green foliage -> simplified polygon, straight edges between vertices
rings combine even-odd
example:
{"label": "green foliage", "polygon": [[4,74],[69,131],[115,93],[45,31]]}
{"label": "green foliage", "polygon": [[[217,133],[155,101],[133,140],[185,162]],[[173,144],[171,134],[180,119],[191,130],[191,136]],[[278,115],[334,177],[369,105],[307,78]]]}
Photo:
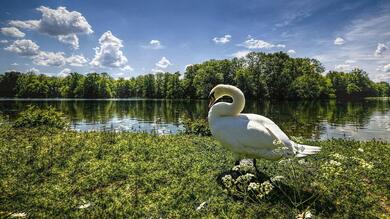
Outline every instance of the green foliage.
{"label": "green foliage", "polygon": [[[320,154],[303,159],[293,159],[276,162],[258,160],[257,168],[274,180],[271,194],[267,185],[257,187],[252,183],[253,193],[258,195],[258,199],[251,199],[252,190],[238,198],[228,192],[218,179],[229,172],[235,161],[232,154],[211,138],[191,135],[179,135],[157,136],[145,134],[102,132],[78,132],[68,131],[48,133],[38,129],[14,129],[0,126],[0,206],[0,217],[8,217],[13,213],[25,213],[27,217],[36,218],[114,218],[118,217],[135,218],[221,218],[295,218],[299,215],[310,213],[317,218],[387,218],[390,214],[388,210],[389,184],[389,143],[373,141],[365,142],[342,140],[333,140],[307,143],[323,147]],[[234,179],[244,186],[246,181]]]}
{"label": "green foliage", "polygon": [[7,97],[45,98],[50,97],[85,98],[128,98],[132,97],[177,99],[182,98],[207,98],[210,90],[216,85],[221,83],[234,85],[240,88],[248,99],[268,98],[277,99],[314,99],[318,98],[383,96],[390,95],[390,85],[386,82],[375,83],[369,79],[368,74],[360,69],[355,69],[348,73],[331,71],[323,77],[324,68],[318,60],[306,58],[293,58],[282,52],[272,53],[252,52],[241,58],[218,60],[209,60],[199,64],[190,65],[186,68],[183,79],[179,72],[169,73],[144,74],[128,79],[120,78],[115,80],[106,73],[91,73],[84,75],[75,72],[65,77],[52,77],[45,75],[37,75],[31,72],[23,74],[16,72],[10,72],[0,76],[0,96]]}
{"label": "green foliage", "polygon": [[211,132],[209,128],[208,121],[204,119],[194,119],[184,118],[182,123],[185,129],[185,133],[188,134],[192,134],[200,136],[211,136]]}
{"label": "green foliage", "polygon": [[13,127],[18,128],[32,128],[39,127],[50,128],[63,129],[68,127],[69,123],[62,112],[56,111],[54,107],[49,107],[41,109],[36,106],[31,105],[24,111],[20,112],[18,117],[13,124]]}

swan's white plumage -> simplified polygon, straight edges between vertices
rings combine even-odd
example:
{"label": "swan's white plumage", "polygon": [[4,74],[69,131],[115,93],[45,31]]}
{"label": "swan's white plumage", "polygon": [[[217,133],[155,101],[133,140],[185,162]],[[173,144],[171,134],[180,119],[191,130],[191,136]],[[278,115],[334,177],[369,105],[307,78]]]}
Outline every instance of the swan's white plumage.
{"label": "swan's white plumage", "polygon": [[263,116],[255,114],[239,114],[244,107],[245,101],[244,96],[238,88],[228,85],[218,85],[212,90],[211,94],[215,96],[215,100],[227,95],[232,97],[234,103],[227,103],[221,102],[214,105],[210,108],[208,119],[211,132],[214,137],[221,142],[222,145],[234,152],[237,158],[263,158],[272,160],[276,160],[285,157],[302,157],[319,152],[321,148],[317,147],[298,144],[290,140],[286,134],[271,120]]}

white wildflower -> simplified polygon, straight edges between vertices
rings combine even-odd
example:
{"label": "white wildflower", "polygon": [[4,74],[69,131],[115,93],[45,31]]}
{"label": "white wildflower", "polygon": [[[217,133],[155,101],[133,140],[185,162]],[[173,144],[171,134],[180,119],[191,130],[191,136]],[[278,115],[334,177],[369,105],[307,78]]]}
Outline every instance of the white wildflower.
{"label": "white wildflower", "polygon": [[232,187],[235,182],[234,181],[231,175],[224,175],[226,176],[222,177],[222,181],[225,186],[225,187],[230,188]]}
{"label": "white wildflower", "polygon": [[330,160],[329,163],[330,165],[339,166],[341,165],[341,163],[337,161],[333,160]]}
{"label": "white wildflower", "polygon": [[206,206],[207,202],[203,202],[195,209],[198,211],[202,209]]}
{"label": "white wildflower", "polygon": [[92,203],[88,202],[87,203],[80,205],[76,208],[81,209],[83,209],[87,208],[91,206],[91,204]]}
{"label": "white wildflower", "polygon": [[232,168],[233,171],[246,172],[251,172],[255,173],[256,171],[255,167],[250,163],[242,163],[239,165],[237,165]]}
{"label": "white wildflower", "polygon": [[22,212],[20,213],[13,213],[9,216],[14,217],[25,217],[28,215],[26,213]]}
{"label": "white wildflower", "polygon": [[260,189],[260,184],[259,183],[251,182],[248,187],[249,192],[250,191],[255,191],[253,192],[258,191],[259,187]]}
{"label": "white wildflower", "polygon": [[273,185],[268,181],[263,182],[260,186],[259,190],[259,194],[257,194],[257,197],[261,199],[262,198],[269,194],[273,189]]}
{"label": "white wildflower", "polygon": [[365,151],[361,148],[356,149],[360,152],[364,152]]}
{"label": "white wildflower", "polygon": [[361,158],[353,157],[352,158],[352,159],[358,162],[360,166],[361,167],[365,169],[371,169],[375,166],[370,162],[367,162],[367,161]]}
{"label": "white wildflower", "polygon": [[306,165],[308,163],[303,159],[302,159],[298,161],[298,164],[302,165]]}
{"label": "white wildflower", "polygon": [[238,178],[237,176],[236,183],[241,184],[245,183],[249,183],[250,180],[256,176],[252,175],[254,174],[248,173],[247,174],[239,176]]}
{"label": "white wildflower", "polygon": [[272,183],[273,182],[281,181],[286,178],[283,176],[278,176],[280,175],[273,177],[271,179]]}
{"label": "white wildflower", "polygon": [[343,161],[347,158],[345,157],[346,156],[336,153],[329,155],[336,159],[342,161]]}

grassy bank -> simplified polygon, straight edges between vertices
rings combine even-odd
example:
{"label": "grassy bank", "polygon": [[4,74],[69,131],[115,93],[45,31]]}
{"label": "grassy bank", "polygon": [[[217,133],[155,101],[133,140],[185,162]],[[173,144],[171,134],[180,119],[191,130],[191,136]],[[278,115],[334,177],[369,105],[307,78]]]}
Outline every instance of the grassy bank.
{"label": "grassy bank", "polygon": [[220,217],[239,218],[256,217],[261,218],[294,217],[312,214],[321,217],[389,217],[390,213],[389,194],[390,176],[390,144],[373,141],[367,142],[336,140],[306,143],[323,146],[321,154],[302,160],[286,160],[279,162],[258,161],[257,168],[270,177],[277,177],[286,189],[282,193],[276,185],[271,189],[275,192],[259,198],[253,198],[253,194],[245,189],[236,192],[225,185],[220,179],[235,165],[232,155],[211,138],[186,135],[156,136],[145,134],[123,133],[81,133],[70,131],[58,131],[48,132],[41,129],[18,129],[2,125],[0,131],[0,217],[7,217],[17,213],[31,217],[131,217],[173,218],[178,217]]}

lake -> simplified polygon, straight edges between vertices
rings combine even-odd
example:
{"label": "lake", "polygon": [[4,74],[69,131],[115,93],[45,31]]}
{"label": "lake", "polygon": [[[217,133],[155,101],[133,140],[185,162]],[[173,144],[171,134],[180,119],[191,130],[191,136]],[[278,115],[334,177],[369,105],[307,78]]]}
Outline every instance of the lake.
{"label": "lake", "polygon": [[[133,99],[85,100],[63,99],[0,99],[0,114],[8,117],[11,122],[16,118],[18,112],[26,109],[28,105],[52,106],[61,111],[70,118],[72,128],[79,131],[102,130],[110,130],[144,132],[163,134],[178,133],[184,129],[180,122],[186,117],[194,119],[207,117],[208,109],[206,100],[167,100]],[[243,112],[257,113],[268,117],[281,127],[289,136],[295,136],[310,139],[349,138],[362,140],[375,139],[390,141],[390,99],[385,98],[367,99],[356,101],[327,100],[321,101],[248,101]]]}

